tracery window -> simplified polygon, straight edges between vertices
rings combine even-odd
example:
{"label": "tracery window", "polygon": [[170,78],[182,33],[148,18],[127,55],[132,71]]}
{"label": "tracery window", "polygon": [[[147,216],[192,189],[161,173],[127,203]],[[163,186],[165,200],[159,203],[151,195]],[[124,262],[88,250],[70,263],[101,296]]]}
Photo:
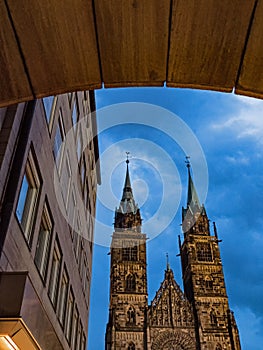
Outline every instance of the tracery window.
{"label": "tracery window", "polygon": [[212,290],[213,288],[213,280],[209,278],[206,278],[205,281],[205,288],[208,290]]}
{"label": "tracery window", "polygon": [[210,320],[212,325],[217,326],[217,318],[215,313],[214,310],[211,310],[210,315]]}
{"label": "tracery window", "polygon": [[135,324],[136,322],[136,317],[134,309],[130,306],[127,312],[127,324]]}
{"label": "tracery window", "polygon": [[122,248],[122,259],[125,261],[136,261],[137,259],[138,251],[137,246],[129,246],[131,247],[126,247]]}
{"label": "tracery window", "polygon": [[210,243],[204,242],[198,242],[197,244],[196,242],[197,256],[198,261],[208,262],[212,262],[212,254],[211,247]]}
{"label": "tracery window", "polygon": [[125,291],[129,292],[136,291],[136,279],[134,274],[131,274],[127,276],[126,281],[126,286]]}

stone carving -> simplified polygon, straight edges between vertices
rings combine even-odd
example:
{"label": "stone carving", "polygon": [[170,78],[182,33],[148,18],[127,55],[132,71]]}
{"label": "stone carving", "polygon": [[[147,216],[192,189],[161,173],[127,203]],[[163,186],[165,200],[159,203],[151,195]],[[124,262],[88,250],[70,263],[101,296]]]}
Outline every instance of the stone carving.
{"label": "stone carving", "polygon": [[152,345],[151,350],[195,350],[196,348],[195,342],[193,338],[192,338],[187,334],[180,332],[164,331],[159,334],[159,335],[155,340]]}

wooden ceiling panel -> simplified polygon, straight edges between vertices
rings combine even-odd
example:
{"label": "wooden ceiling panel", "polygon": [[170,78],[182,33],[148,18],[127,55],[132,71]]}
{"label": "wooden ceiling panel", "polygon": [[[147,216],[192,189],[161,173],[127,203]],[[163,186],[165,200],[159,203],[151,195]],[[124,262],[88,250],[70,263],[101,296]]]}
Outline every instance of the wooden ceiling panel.
{"label": "wooden ceiling panel", "polygon": [[23,63],[11,24],[10,23],[7,10],[3,1],[0,1],[0,16],[1,20],[0,33],[0,41],[1,45],[0,56],[0,72],[1,76],[0,83],[0,107],[15,103],[21,102],[27,100],[32,99],[33,95],[25,72]]}
{"label": "wooden ceiling panel", "polygon": [[26,63],[34,91],[35,95],[39,97],[46,95],[57,94],[72,90],[82,90],[92,88],[100,87],[101,81],[98,56],[92,4],[92,0],[65,0],[61,1],[53,0],[25,0],[21,1],[13,0],[7,0],[10,12]]}
{"label": "wooden ceiling panel", "polygon": [[109,0],[95,0],[95,7],[102,71],[102,75],[105,87],[143,85],[162,85],[166,79],[166,72],[169,30],[170,0],[127,0],[123,1]]}
{"label": "wooden ceiling panel", "polygon": [[242,1],[236,0],[174,0],[172,8],[172,25],[171,29],[167,84],[169,86],[191,87],[196,88],[213,89],[221,91],[231,91],[235,85],[242,55],[244,49],[246,37],[255,1],[251,0]]}
{"label": "wooden ceiling panel", "polygon": [[248,40],[244,57],[241,68],[239,79],[237,83],[236,93],[244,94],[250,96],[263,98],[263,31],[262,27],[263,11],[263,1],[259,0],[256,8]]}

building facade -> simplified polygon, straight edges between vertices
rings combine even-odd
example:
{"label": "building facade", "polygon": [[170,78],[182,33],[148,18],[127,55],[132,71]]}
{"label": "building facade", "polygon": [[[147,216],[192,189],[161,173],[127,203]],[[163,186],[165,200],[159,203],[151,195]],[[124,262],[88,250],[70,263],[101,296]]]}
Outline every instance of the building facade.
{"label": "building facade", "polygon": [[33,349],[56,350],[69,349],[84,350],[86,346],[88,324],[90,283],[91,277],[96,191],[97,184],[100,183],[94,92],[86,91],[45,98],[0,109],[0,198],[1,212],[0,221],[0,349]]}
{"label": "building facade", "polygon": [[119,208],[115,211],[115,220],[111,246],[110,307],[105,339],[105,350],[237,350],[241,350],[238,331],[233,314],[230,310],[226,291],[216,228],[215,223],[213,235],[210,231],[209,222],[204,206],[200,204],[190,172],[190,166],[188,162],[188,196],[186,208],[182,210],[182,224],[184,239],[182,244],[179,235],[179,244],[183,276],[184,294],[176,282],[168,261],[163,280],[152,302],[148,306],[146,258],[146,235],[141,232],[141,221],[140,211],[134,200],[131,185],[127,159],[127,170],[123,193]]}

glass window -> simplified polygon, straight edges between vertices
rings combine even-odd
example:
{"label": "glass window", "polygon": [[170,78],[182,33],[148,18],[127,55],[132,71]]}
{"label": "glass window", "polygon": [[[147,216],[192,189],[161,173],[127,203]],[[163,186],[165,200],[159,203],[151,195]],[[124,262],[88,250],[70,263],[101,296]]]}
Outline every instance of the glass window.
{"label": "glass window", "polygon": [[134,308],[130,306],[127,312],[127,324],[132,324],[133,326],[136,322],[136,317]]}
{"label": "glass window", "polygon": [[72,290],[70,290],[69,295],[67,302],[66,315],[65,329],[65,333],[66,337],[69,342],[71,341],[71,340],[72,320],[73,316],[74,296]]}
{"label": "glass window", "polygon": [[65,267],[64,268],[59,289],[59,293],[58,312],[58,317],[63,327],[64,327],[65,318],[65,314],[67,298],[69,283],[69,279],[67,271]]}
{"label": "glass window", "polygon": [[[127,246],[129,247],[122,248],[122,259],[125,261],[136,261],[137,259],[137,246]],[[132,242],[131,245],[133,245],[136,243]]]}
{"label": "glass window", "polygon": [[52,230],[53,226],[50,213],[48,209],[47,204],[45,204],[44,207],[42,215],[41,220],[38,238],[35,256],[35,262],[38,269],[43,279],[45,279],[47,270],[47,266],[49,249],[51,238]]}
{"label": "glass window", "polygon": [[65,136],[64,126],[62,116],[62,112],[60,108],[58,122],[55,136],[53,148],[53,151],[57,166],[59,167],[60,166],[61,158],[62,160],[63,143]]}
{"label": "glass window", "polygon": [[75,306],[74,311],[72,323],[72,349],[76,349],[77,337],[77,330],[79,315],[77,308]]}
{"label": "glass window", "polygon": [[32,154],[30,151],[25,171],[19,195],[18,202],[16,210],[16,215],[20,224],[26,239],[30,244],[31,237],[32,227],[36,212],[36,208],[37,200],[39,194],[40,188],[40,181],[33,158]]}
{"label": "glass window", "polygon": [[68,207],[69,195],[71,182],[72,174],[70,162],[69,157],[68,151],[67,153],[63,160],[63,170],[61,174],[61,185],[62,193],[65,204],[66,210]]}
{"label": "glass window", "polygon": [[[77,124],[79,117],[79,111],[77,99],[76,100],[75,98],[72,114],[72,124],[74,128],[74,131],[76,131]],[[77,96],[75,97],[77,98]]]}
{"label": "glass window", "polygon": [[48,291],[50,299],[54,307],[56,307],[57,296],[59,279],[60,271],[61,267],[62,257],[61,249],[60,249],[58,241],[56,239],[53,254],[51,270],[50,278],[49,283],[49,289]]}
{"label": "glass window", "polygon": [[126,288],[125,290],[129,292],[136,291],[136,279],[134,275],[135,274],[131,274],[127,276],[126,281]]}
{"label": "glass window", "polygon": [[79,128],[79,132],[77,136],[77,155],[78,163],[80,163],[82,154],[83,143],[81,131],[81,128]]}
{"label": "glass window", "polygon": [[77,209],[76,202],[76,192],[74,186],[75,185],[72,185],[72,189],[71,193],[69,206],[68,221],[70,226],[70,230],[72,238],[73,240],[74,234],[74,233],[76,222]]}
{"label": "glass window", "polygon": [[42,99],[45,111],[46,119],[48,124],[50,123],[52,111],[53,104],[54,100],[54,96],[49,96],[47,97],[46,97]]}

